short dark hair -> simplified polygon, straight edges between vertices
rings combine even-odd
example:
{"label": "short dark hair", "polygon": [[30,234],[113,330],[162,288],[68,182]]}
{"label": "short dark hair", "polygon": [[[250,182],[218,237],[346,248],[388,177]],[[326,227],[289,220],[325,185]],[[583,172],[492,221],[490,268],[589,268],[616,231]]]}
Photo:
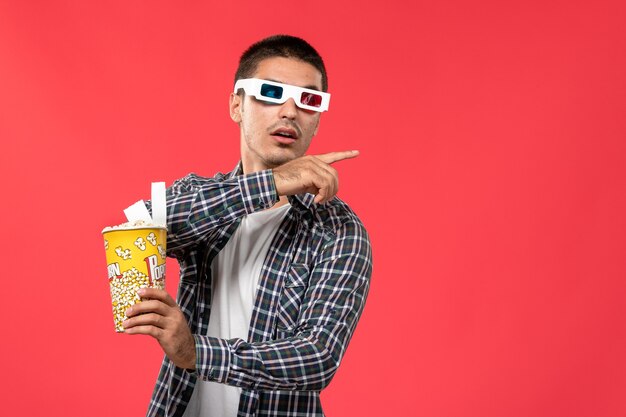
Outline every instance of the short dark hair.
{"label": "short dark hair", "polygon": [[253,44],[241,55],[235,77],[235,82],[240,79],[251,78],[256,71],[259,63],[264,59],[276,57],[292,58],[300,60],[310,64],[320,71],[322,78],[322,91],[326,92],[328,89],[328,83],[326,70],[322,59],[318,52],[308,43],[300,38],[288,35],[279,34],[265,38]]}

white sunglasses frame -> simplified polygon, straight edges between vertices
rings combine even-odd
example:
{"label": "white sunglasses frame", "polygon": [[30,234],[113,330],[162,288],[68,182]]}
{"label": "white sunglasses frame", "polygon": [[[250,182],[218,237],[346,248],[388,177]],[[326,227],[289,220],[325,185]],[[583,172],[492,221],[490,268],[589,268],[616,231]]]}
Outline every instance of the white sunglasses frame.
{"label": "white sunglasses frame", "polygon": [[[303,109],[321,112],[328,111],[330,98],[330,94],[316,90],[261,79],[253,78],[241,79],[236,81],[234,89],[235,95],[239,89],[244,89],[245,93],[254,97],[259,100],[272,103],[281,104],[286,102],[289,98],[293,98],[296,105]],[[277,99],[261,95],[261,88],[262,84],[267,84],[283,88],[283,94],[281,98]],[[303,92],[315,94],[321,96],[322,100],[319,107],[311,106],[301,103],[300,99]]]}

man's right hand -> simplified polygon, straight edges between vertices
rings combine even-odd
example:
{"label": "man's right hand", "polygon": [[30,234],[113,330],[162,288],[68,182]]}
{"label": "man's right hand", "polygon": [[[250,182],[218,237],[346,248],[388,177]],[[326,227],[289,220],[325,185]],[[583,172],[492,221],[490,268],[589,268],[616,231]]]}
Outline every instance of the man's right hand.
{"label": "man's right hand", "polygon": [[338,176],[337,172],[330,164],[341,160],[354,158],[359,155],[359,151],[343,151],[341,152],[333,152],[325,154],[305,156],[295,159],[273,169],[274,180],[277,192],[279,196],[284,196],[300,194],[306,192],[315,195],[314,203],[324,203],[331,200],[336,194],[338,190]]}

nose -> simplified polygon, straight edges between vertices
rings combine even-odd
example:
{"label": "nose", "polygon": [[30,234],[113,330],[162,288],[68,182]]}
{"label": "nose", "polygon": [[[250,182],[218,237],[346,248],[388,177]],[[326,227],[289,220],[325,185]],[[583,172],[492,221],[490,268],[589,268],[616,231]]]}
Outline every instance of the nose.
{"label": "nose", "polygon": [[293,98],[289,98],[286,102],[281,105],[280,110],[280,117],[283,118],[291,119],[295,119],[295,118],[297,114],[297,107]]}

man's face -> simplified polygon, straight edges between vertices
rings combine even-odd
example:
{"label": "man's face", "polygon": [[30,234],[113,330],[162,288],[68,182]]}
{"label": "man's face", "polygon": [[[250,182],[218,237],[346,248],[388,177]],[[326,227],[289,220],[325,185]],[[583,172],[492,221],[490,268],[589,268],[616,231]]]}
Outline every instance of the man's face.
{"label": "man's face", "polygon": [[[318,129],[320,113],[299,108],[291,98],[283,104],[276,104],[259,101],[252,96],[231,94],[230,101],[230,117],[239,124],[241,136],[241,155],[244,173],[248,173],[265,169],[270,169],[304,155]],[[313,65],[296,59],[279,57],[272,57],[260,62],[255,73],[251,78],[256,78],[318,90],[322,89],[322,75]]]}

